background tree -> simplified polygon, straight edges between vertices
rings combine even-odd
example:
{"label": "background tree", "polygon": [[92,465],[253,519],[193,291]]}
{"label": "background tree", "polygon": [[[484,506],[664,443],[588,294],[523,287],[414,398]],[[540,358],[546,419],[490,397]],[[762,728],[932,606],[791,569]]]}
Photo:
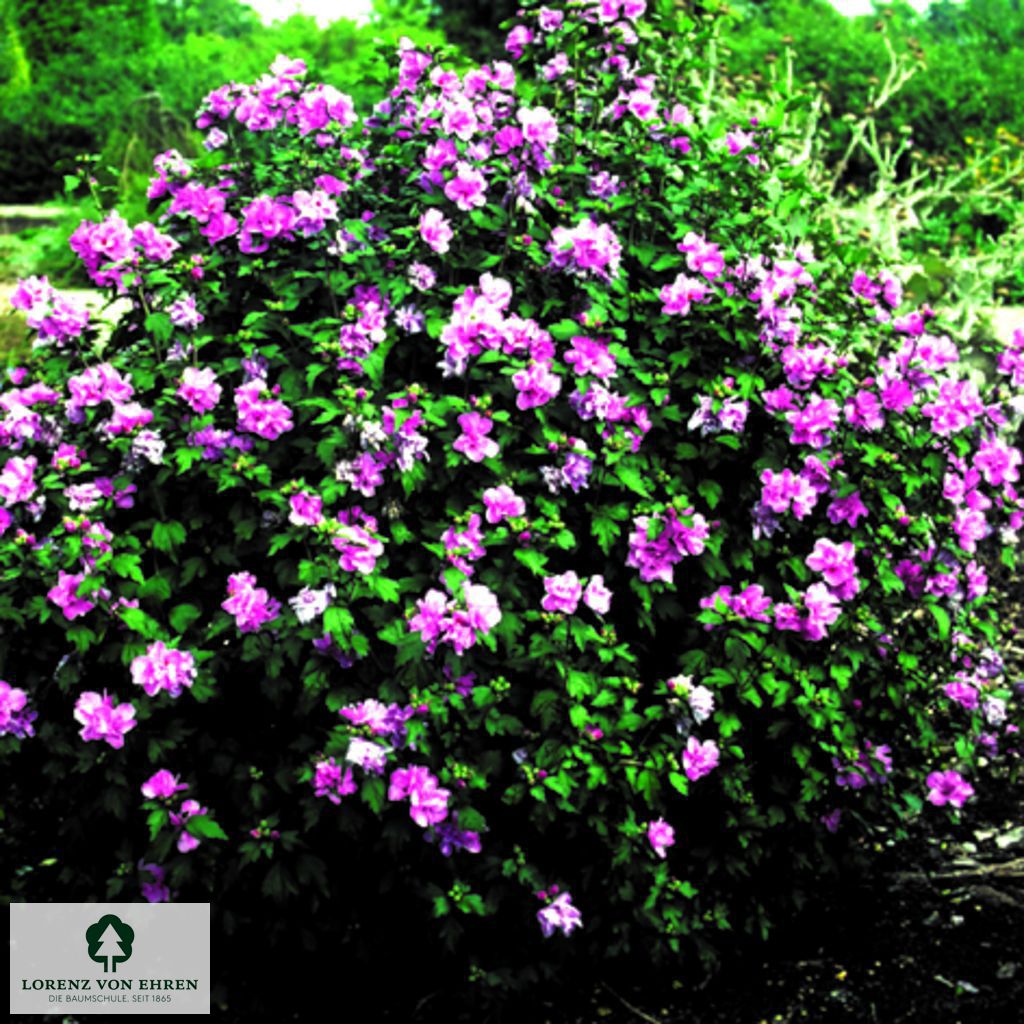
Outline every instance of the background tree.
{"label": "background tree", "polygon": [[444,33],[428,24],[432,9],[408,0],[379,0],[367,26],[340,19],[323,30],[313,18],[299,15],[267,27],[242,0],[38,0],[0,0],[0,140],[0,202],[39,201],[60,192],[64,173],[73,170],[76,156],[82,152],[99,153],[100,178],[118,189],[120,205],[131,203],[139,214],[145,202],[143,176],[149,169],[149,154],[172,147],[194,153],[199,142],[191,123],[197,98],[226,81],[253,79],[281,52],[303,59],[321,76],[349,92],[361,106],[377,100],[377,85],[385,72],[384,56],[405,35],[421,44],[444,44]]}

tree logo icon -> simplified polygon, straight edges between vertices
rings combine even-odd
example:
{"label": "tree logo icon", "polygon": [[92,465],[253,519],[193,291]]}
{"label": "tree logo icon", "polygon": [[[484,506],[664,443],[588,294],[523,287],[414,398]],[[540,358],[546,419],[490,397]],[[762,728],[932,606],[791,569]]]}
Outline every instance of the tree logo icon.
{"label": "tree logo icon", "polygon": [[134,938],[134,930],[115,915],[107,914],[87,929],[85,935],[88,946],[88,956],[94,961],[104,964],[104,973],[111,972],[116,973],[116,963],[128,961],[132,954],[132,945]]}

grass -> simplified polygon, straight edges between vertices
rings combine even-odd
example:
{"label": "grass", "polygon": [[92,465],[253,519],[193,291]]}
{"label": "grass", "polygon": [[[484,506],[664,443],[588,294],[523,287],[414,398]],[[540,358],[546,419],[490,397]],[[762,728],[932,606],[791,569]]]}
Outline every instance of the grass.
{"label": "grass", "polygon": [[68,238],[86,213],[82,208],[72,208],[62,213],[59,220],[27,227],[16,233],[0,235],[0,280],[14,280],[33,275],[46,275],[52,284],[58,287],[87,285],[80,263],[68,245]]}
{"label": "grass", "polygon": [[24,316],[19,313],[0,310],[0,361],[9,366],[25,359],[31,351],[31,343],[27,326]]}

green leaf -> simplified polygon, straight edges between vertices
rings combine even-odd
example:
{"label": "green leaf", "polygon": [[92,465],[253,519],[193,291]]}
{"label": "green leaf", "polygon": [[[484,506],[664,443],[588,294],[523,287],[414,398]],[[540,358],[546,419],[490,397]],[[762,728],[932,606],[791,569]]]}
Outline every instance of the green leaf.
{"label": "green leaf", "polygon": [[728,737],[740,730],[741,724],[739,716],[732,713],[723,713],[718,717],[719,731],[720,735],[723,739]]}
{"label": "green leaf", "polygon": [[670,772],[668,776],[670,785],[680,793],[685,796],[688,792],[688,781],[684,774],[677,772]]}
{"label": "green leaf", "polygon": [[175,521],[155,522],[152,532],[153,545],[159,550],[167,552],[184,540],[186,535],[185,527],[180,523]]}
{"label": "green leaf", "polygon": [[940,639],[944,641],[949,637],[951,628],[951,619],[949,613],[943,608],[935,604],[930,604],[929,610],[934,618],[938,627]]}
{"label": "green leaf", "polygon": [[737,637],[731,636],[725,640],[725,652],[729,661],[739,666],[745,665],[749,659],[749,649],[745,643]]}
{"label": "green leaf", "polygon": [[598,515],[592,520],[591,529],[593,535],[596,539],[601,550],[607,555],[621,532],[622,527],[613,520],[604,516]]}
{"label": "green leaf", "polygon": [[76,625],[67,630],[67,638],[73,642],[80,653],[84,654],[96,639],[96,635],[93,631],[82,625]]}
{"label": "green leaf", "polygon": [[145,578],[140,567],[140,560],[138,555],[129,553],[123,553],[112,557],[111,562],[111,568],[115,574],[123,578],[129,578],[138,583],[142,583]]}
{"label": "green leaf", "polygon": [[289,892],[296,896],[299,890],[294,880],[282,863],[275,863],[269,870],[261,887],[262,894],[276,900],[284,900]]}
{"label": "green leaf", "polygon": [[462,897],[458,904],[459,910],[464,913],[471,913],[482,916],[486,913],[485,905],[481,896],[475,893],[469,893]]}
{"label": "green leaf", "polygon": [[398,582],[390,578],[375,574],[373,574],[365,578],[366,586],[385,602],[394,602],[399,599],[400,591],[400,586]]}
{"label": "green leaf", "polygon": [[399,641],[397,651],[395,655],[395,668],[422,660],[423,656],[423,645],[419,635],[415,633],[410,633]]}
{"label": "green leaf", "polygon": [[176,632],[181,633],[185,632],[190,624],[198,619],[201,615],[201,610],[194,605],[188,604],[183,604],[175,607],[171,612],[169,616],[169,620],[172,627]]}
{"label": "green leaf", "polygon": [[161,600],[165,600],[169,598],[171,594],[171,587],[169,581],[162,575],[157,575],[145,580],[140,587],[138,593],[141,598],[155,597]]}
{"label": "green leaf", "polygon": [[714,510],[717,506],[721,498],[722,488],[720,484],[710,480],[702,480],[697,486],[697,491],[705,500],[710,510]]}
{"label": "green leaf", "polygon": [[384,804],[385,794],[385,785],[383,779],[375,777],[365,777],[361,787],[360,796],[374,814],[379,814]]}
{"label": "green leaf", "polygon": [[185,824],[186,831],[197,838],[224,840],[229,838],[219,824],[207,815],[197,815],[188,819]]}
{"label": "green leaf", "polygon": [[147,818],[147,824],[149,828],[150,836],[150,842],[154,841],[161,830],[167,824],[169,816],[166,809],[158,808],[151,811]]}
{"label": "green leaf", "polygon": [[541,719],[542,723],[545,727],[554,721],[556,716],[560,698],[556,691],[549,689],[537,692],[531,701],[530,712]]}
{"label": "green leaf", "polygon": [[574,336],[580,335],[582,330],[580,326],[576,321],[569,319],[564,319],[548,327],[548,331],[556,341],[565,341]]}
{"label": "green leaf", "polygon": [[548,556],[535,549],[528,548],[526,549],[517,549],[514,553],[514,557],[529,569],[535,575],[543,575],[546,566],[548,561]]}
{"label": "green leaf", "polygon": [[165,313],[158,312],[149,314],[145,320],[145,328],[148,334],[152,335],[158,342],[165,343],[170,339],[174,332],[174,326],[169,315]]}
{"label": "green leaf", "polygon": [[458,813],[458,822],[460,828],[479,832],[485,831],[487,827],[487,822],[485,817],[479,812],[471,808],[461,808]]}
{"label": "green leaf", "polygon": [[641,266],[645,267],[649,267],[657,254],[657,249],[653,244],[644,242],[633,246],[631,252]]}
{"label": "green leaf", "polygon": [[580,699],[591,696],[594,692],[596,688],[596,684],[592,677],[585,673],[570,669],[568,673],[566,684],[566,688],[569,696],[575,699]]}
{"label": "green leaf", "polygon": [[272,537],[267,554],[268,557],[272,557],[289,544],[294,538],[289,534],[285,533],[276,535]]}
{"label": "green leaf", "polygon": [[570,795],[574,785],[573,781],[569,775],[564,771],[560,771],[557,775],[550,775],[543,780],[546,787],[566,798]]}
{"label": "green leaf", "polygon": [[650,492],[642,474],[636,466],[620,463],[615,467],[615,476],[626,488],[641,496],[646,498],[650,497]]}
{"label": "green leaf", "polygon": [[323,623],[325,630],[331,634],[335,639],[341,639],[349,635],[354,624],[354,618],[351,612],[346,608],[331,605],[323,612]]}
{"label": "green leaf", "polygon": [[122,608],[119,612],[121,619],[129,629],[140,634],[147,639],[156,639],[160,637],[161,631],[160,625],[152,618],[140,609],[136,608]]}
{"label": "green leaf", "polygon": [[763,707],[763,699],[761,695],[753,685],[748,683],[740,687],[740,695],[742,699],[746,700],[758,708]]}

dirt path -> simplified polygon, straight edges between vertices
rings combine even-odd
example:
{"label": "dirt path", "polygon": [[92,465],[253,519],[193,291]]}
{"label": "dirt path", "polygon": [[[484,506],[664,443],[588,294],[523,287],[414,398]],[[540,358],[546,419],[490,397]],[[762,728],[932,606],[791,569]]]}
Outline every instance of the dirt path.
{"label": "dirt path", "polygon": [[0,235],[14,234],[29,228],[58,223],[63,216],[67,214],[69,208],[52,205],[0,205]]}

